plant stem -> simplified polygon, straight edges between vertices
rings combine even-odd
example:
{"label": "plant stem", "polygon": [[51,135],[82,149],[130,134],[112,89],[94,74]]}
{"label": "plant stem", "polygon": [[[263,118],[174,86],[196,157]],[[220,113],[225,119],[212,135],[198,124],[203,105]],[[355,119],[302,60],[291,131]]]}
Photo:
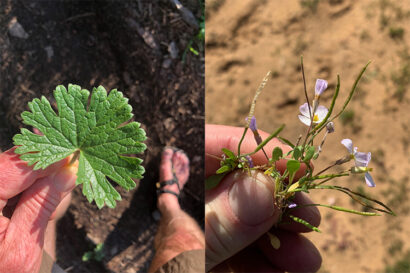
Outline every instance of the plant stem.
{"label": "plant stem", "polygon": [[79,157],[80,153],[80,150],[76,150],[73,155],[72,159],[70,160],[69,165],[73,164]]}

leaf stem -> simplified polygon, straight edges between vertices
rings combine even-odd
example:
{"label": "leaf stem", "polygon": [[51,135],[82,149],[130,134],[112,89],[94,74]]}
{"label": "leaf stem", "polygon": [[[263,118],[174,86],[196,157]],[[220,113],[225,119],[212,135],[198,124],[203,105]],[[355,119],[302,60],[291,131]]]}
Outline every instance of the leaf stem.
{"label": "leaf stem", "polygon": [[69,163],[69,165],[71,165],[78,159],[80,154],[80,150],[78,148],[74,153]]}

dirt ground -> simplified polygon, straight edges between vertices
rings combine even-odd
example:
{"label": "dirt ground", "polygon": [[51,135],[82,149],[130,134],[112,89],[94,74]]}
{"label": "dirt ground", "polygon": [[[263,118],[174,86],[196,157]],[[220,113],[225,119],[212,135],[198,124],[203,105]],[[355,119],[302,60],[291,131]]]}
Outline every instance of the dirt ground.
{"label": "dirt ground", "polygon": [[[307,234],[323,255],[323,263],[320,272],[384,272],[387,265],[392,265],[403,257],[410,248],[409,153],[410,111],[410,1],[378,0],[355,1],[351,0],[259,1],[209,0],[206,4],[206,122],[242,126],[255,91],[268,70],[272,71],[271,77],[256,105],[256,115],[259,129],[272,133],[281,123],[287,124],[282,136],[294,140],[307,129],[298,119],[299,106],[305,102],[300,67],[300,56],[303,55],[308,89],[312,98],[316,78],[328,79],[329,87],[323,96],[322,104],[329,106],[335,88],[337,73],[341,78],[340,98],[335,107],[336,111],[340,109],[358,73],[368,61],[372,61],[346,113],[336,121],[336,132],[327,138],[323,153],[314,166],[319,171],[344,155],[346,151],[339,141],[344,138],[351,138],[360,151],[372,151],[371,167],[377,188],[367,188],[361,176],[336,180],[332,183],[366,193],[390,205],[398,215],[369,218],[321,209],[322,218],[321,229],[323,233]],[[347,196],[325,191],[311,191],[311,198],[317,202],[359,209],[358,205],[352,203]]]}
{"label": "dirt ground", "polygon": [[[198,30],[184,21],[179,11],[168,1],[46,1],[6,0],[0,2],[0,116],[0,147],[3,151],[12,147],[12,137],[22,126],[20,113],[27,108],[27,102],[42,95],[51,99],[54,88],[59,84],[75,83],[90,90],[95,86],[102,85],[108,90],[116,88],[122,91],[130,100],[136,120],[140,122],[147,133],[147,152],[143,155],[146,174],[135,190],[128,192],[119,190],[123,198],[114,209],[103,208],[99,211],[95,204],[89,204],[82,195],[80,186],[75,189],[71,206],[63,219],[59,222],[57,247],[58,263],[68,272],[146,272],[154,253],[153,238],[157,228],[157,223],[152,216],[155,206],[155,183],[158,179],[158,167],[160,152],[165,145],[172,145],[185,150],[191,161],[191,177],[181,196],[182,207],[203,225],[203,175],[204,75],[204,55],[200,45],[192,44],[200,55],[195,55],[190,52],[183,56],[190,40],[197,34]],[[104,243],[103,261],[82,262],[82,255],[100,243]],[[200,1],[180,1],[199,19],[201,15]]]}

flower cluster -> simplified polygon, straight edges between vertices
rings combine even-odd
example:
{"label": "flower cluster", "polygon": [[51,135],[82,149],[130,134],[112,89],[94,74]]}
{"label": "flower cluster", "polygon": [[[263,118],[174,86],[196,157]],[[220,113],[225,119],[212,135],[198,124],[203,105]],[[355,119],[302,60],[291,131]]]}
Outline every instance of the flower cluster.
{"label": "flower cluster", "polygon": [[[313,101],[309,101],[308,95],[305,88],[306,102],[299,107],[300,113],[298,117],[301,122],[308,127],[305,136],[301,135],[293,142],[279,135],[285,126],[283,125],[264,139],[259,134],[254,113],[257,98],[269,77],[269,72],[265,77],[255,94],[241,139],[239,142],[237,152],[231,151],[225,148],[222,149],[221,166],[214,175],[206,179],[206,189],[213,189],[228,173],[240,169],[251,174],[251,171],[261,171],[272,178],[271,180],[274,184],[274,203],[290,219],[315,231],[319,231],[319,229],[306,221],[292,214],[292,210],[304,206],[297,203],[295,196],[297,192],[309,193],[313,189],[335,190],[345,194],[371,211],[360,211],[327,204],[308,204],[315,206],[320,206],[340,211],[366,216],[381,215],[376,212],[383,212],[391,215],[395,215],[391,209],[381,202],[359,192],[354,191],[348,188],[335,185],[324,185],[324,183],[336,178],[353,174],[363,174],[368,187],[375,187],[375,183],[370,173],[373,169],[369,167],[371,159],[371,153],[359,152],[357,147],[353,147],[353,141],[348,138],[341,139],[341,144],[346,147],[348,153],[325,168],[319,171],[314,170],[311,163],[319,157],[323,148],[327,136],[335,131],[335,125],[333,121],[343,113],[352,98],[358,83],[367,67],[367,64],[361,71],[340,111],[335,114],[333,112],[340,89],[340,79],[338,75],[336,87],[332,100],[329,106],[320,105],[320,98],[329,85],[325,79],[316,79]],[[257,147],[251,152],[241,154],[241,145],[248,130],[252,131]],[[276,136],[290,147],[284,151],[280,147],[276,147],[268,154],[268,149],[264,150],[265,145]],[[259,151],[263,151],[266,158],[266,163],[262,165],[255,164],[251,157]],[[336,166],[345,164],[351,161],[355,162],[349,168],[336,172],[328,171]],[[282,164],[276,164],[280,160],[286,163],[286,167]],[[322,135],[321,143],[315,139]]]}
{"label": "flower cluster", "polygon": [[[319,100],[321,95],[327,88],[328,84],[326,80],[321,79],[317,79],[315,87],[315,98],[313,102],[314,107],[310,106],[307,102],[300,106],[300,111],[302,115],[298,115],[300,121],[306,125],[311,127],[311,124],[318,124],[322,122],[326,117],[329,110],[325,106],[319,105]],[[376,187],[373,179],[369,172],[368,164],[370,163],[371,157],[371,153],[358,152],[356,147],[353,148],[352,140],[348,139],[343,139],[341,142],[347,149],[350,155],[349,159],[354,159],[355,163],[355,167],[351,169],[353,173],[365,173],[365,178],[366,184],[370,187]],[[326,124],[327,132],[329,133],[334,132],[334,126],[333,122],[329,122]],[[319,145],[319,151],[320,151],[322,145]]]}

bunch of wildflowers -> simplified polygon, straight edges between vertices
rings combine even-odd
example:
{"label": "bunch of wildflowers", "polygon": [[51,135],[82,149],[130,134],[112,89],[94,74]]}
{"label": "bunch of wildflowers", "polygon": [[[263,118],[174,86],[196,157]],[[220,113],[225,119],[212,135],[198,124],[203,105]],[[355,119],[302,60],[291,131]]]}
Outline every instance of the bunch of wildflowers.
{"label": "bunch of wildflowers", "polygon": [[[258,132],[254,111],[257,99],[268,79],[269,73],[265,77],[255,94],[241,139],[236,153],[227,149],[222,149],[221,167],[217,170],[216,174],[206,179],[206,188],[210,189],[216,186],[224,176],[233,171],[239,169],[249,172],[253,170],[260,170],[272,177],[275,184],[274,202],[276,206],[282,210],[282,216],[287,215],[290,219],[306,226],[319,233],[319,229],[302,219],[292,215],[292,210],[303,206],[295,204],[293,200],[297,192],[309,193],[310,190],[319,189],[336,190],[344,193],[366,208],[366,212],[325,204],[310,204],[305,206],[320,206],[340,211],[366,216],[378,216],[380,212],[395,215],[393,211],[381,202],[345,187],[334,185],[326,185],[326,183],[338,177],[360,174],[364,174],[364,179],[368,187],[376,187],[375,183],[370,173],[373,169],[368,166],[371,160],[371,153],[359,152],[357,147],[354,147],[351,139],[341,139],[341,145],[345,146],[348,152],[324,169],[315,173],[310,163],[319,157],[325,143],[327,136],[335,131],[334,121],[346,108],[356,90],[357,85],[366,70],[369,63],[362,69],[353,85],[351,90],[340,111],[332,116],[335,104],[339,94],[341,77],[337,76],[337,84],[329,108],[320,104],[320,96],[327,90],[328,84],[326,80],[316,79],[314,98],[310,104],[305,79],[303,65],[303,59],[301,59],[302,72],[306,102],[300,106],[298,118],[307,128],[306,135],[298,137],[296,143],[279,136],[285,125],[281,126],[267,138],[263,140]],[[287,154],[277,146],[269,156],[265,151],[264,146],[276,136],[292,148]],[[245,154],[241,153],[241,144],[249,128],[252,132],[257,146],[253,152]],[[253,162],[251,156],[260,150],[263,151],[269,163],[258,167]],[[275,162],[281,159],[287,159],[286,170],[281,173],[276,167]],[[329,173],[336,165],[347,165],[348,167],[343,171],[335,173]],[[303,164],[307,167],[302,177],[295,179],[295,175]],[[268,234],[274,247],[278,247],[279,241],[273,234]],[[316,137],[324,130],[321,141],[317,142]]]}

